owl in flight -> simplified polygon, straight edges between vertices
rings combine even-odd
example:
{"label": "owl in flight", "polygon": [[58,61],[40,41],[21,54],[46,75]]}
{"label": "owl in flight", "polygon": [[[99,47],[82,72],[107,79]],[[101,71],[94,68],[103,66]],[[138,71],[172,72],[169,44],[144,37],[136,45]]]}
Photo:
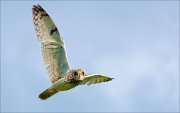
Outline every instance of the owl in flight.
{"label": "owl in flight", "polygon": [[100,74],[88,74],[82,69],[70,69],[67,59],[66,51],[65,49],[65,45],[62,37],[54,23],[50,16],[47,13],[40,5],[33,5],[32,12],[36,35],[37,39],[41,42],[41,52],[43,60],[43,61],[47,66],[47,71],[50,79],[52,83],[52,86],[51,86],[40,94],[39,97],[40,99],[44,100],[48,98],[61,91],[65,91],[74,88],[79,85],[87,84],[88,85],[102,82],[106,82],[111,80],[114,79]]}

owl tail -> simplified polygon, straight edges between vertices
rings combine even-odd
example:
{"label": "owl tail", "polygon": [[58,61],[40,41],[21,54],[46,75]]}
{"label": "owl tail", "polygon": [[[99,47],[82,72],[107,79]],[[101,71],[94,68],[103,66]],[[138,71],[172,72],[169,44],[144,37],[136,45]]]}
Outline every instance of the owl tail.
{"label": "owl tail", "polygon": [[47,89],[39,95],[39,98],[43,100],[45,100],[50,97],[57,93],[58,91],[50,89]]}

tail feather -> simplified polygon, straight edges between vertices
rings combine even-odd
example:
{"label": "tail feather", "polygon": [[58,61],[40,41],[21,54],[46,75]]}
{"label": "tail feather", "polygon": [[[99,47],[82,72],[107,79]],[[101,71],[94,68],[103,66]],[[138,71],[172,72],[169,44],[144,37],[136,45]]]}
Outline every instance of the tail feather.
{"label": "tail feather", "polygon": [[59,91],[48,89],[44,91],[39,95],[39,97],[41,100],[45,100],[58,92]]}

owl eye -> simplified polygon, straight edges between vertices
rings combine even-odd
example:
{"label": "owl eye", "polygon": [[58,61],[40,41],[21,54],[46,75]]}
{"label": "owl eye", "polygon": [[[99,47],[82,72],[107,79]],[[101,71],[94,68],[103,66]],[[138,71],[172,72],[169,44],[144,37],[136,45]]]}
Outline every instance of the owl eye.
{"label": "owl eye", "polygon": [[86,73],[82,72],[81,75],[84,75]]}
{"label": "owl eye", "polygon": [[78,73],[76,72],[74,72],[74,75],[78,75]]}

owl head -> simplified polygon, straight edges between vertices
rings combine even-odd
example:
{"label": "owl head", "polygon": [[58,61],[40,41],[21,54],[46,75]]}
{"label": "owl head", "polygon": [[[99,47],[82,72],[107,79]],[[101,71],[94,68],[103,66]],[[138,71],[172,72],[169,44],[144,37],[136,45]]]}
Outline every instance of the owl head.
{"label": "owl head", "polygon": [[85,71],[81,69],[73,69],[75,70],[71,70],[69,71],[67,76],[68,80],[68,81],[72,81],[83,80],[83,79],[86,75]]}

